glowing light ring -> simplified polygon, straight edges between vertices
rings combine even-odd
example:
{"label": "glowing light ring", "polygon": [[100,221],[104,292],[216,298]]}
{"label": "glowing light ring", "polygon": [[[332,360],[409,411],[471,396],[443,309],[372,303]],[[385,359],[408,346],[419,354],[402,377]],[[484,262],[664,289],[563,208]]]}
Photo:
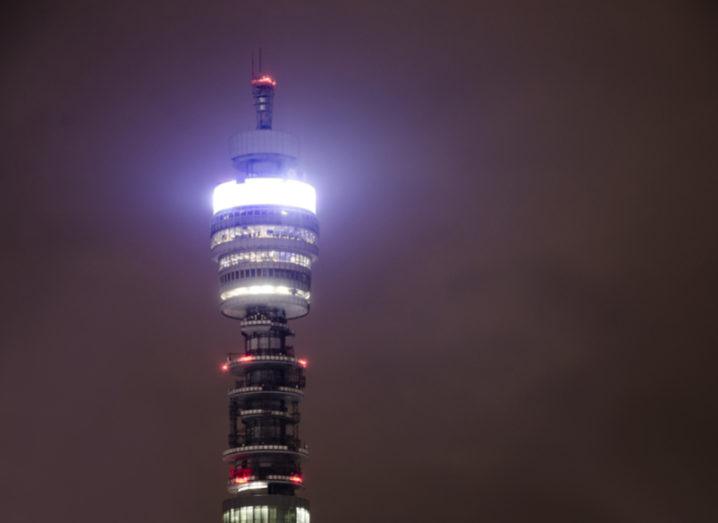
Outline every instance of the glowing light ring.
{"label": "glowing light ring", "polygon": [[300,208],[316,214],[316,191],[310,184],[298,180],[279,178],[247,178],[242,184],[235,181],[223,183],[215,187],[213,194],[213,210],[215,214],[223,210],[244,206],[273,205]]}
{"label": "glowing light ring", "polygon": [[251,482],[245,483],[232,488],[237,493],[250,490],[265,489],[268,487],[268,483],[265,481],[255,481]]}
{"label": "glowing light ring", "polygon": [[239,296],[256,295],[271,295],[294,296],[304,299],[308,301],[310,298],[310,293],[302,290],[285,286],[263,285],[253,285],[255,286],[237,287],[220,294],[220,299],[223,301]]}

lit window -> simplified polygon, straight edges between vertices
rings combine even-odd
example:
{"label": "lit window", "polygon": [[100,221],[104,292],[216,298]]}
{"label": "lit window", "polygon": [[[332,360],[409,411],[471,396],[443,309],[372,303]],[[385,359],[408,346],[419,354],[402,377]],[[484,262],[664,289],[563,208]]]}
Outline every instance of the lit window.
{"label": "lit window", "polygon": [[309,511],[305,508],[301,507],[297,507],[296,510],[296,522],[299,523],[310,523],[310,515]]}

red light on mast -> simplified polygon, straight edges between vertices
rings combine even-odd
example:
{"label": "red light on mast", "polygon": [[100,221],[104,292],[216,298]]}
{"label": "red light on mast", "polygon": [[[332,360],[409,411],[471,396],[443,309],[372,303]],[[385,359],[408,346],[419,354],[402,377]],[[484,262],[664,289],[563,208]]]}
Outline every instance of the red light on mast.
{"label": "red light on mast", "polygon": [[223,372],[227,372],[229,369],[229,364],[227,363],[223,363],[221,366],[222,373]]}
{"label": "red light on mast", "polygon": [[304,368],[306,368],[308,365],[308,361],[305,359],[298,359],[297,361],[300,366]]}
{"label": "red light on mast", "polygon": [[253,79],[250,83],[254,86],[264,86],[262,85],[276,87],[277,83],[270,75],[264,74],[263,75]]}
{"label": "red light on mast", "polygon": [[293,475],[289,478],[291,482],[297,483],[301,483],[303,482],[303,478],[301,476],[297,475]]}
{"label": "red light on mast", "polygon": [[244,356],[240,356],[242,357],[238,358],[238,361],[243,363],[251,361],[255,358],[251,355],[246,355]]}

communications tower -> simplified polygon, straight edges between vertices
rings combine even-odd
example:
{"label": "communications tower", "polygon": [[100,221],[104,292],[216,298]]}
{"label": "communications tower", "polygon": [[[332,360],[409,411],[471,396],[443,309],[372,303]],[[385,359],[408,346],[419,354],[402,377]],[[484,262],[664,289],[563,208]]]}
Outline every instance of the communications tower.
{"label": "communications tower", "polygon": [[243,339],[243,349],[229,354],[221,369],[233,379],[228,393],[229,405],[228,449],[222,455],[229,468],[228,489],[231,496],[223,502],[223,523],[310,523],[309,502],[296,494],[303,486],[302,460],[309,454],[299,432],[299,405],[303,395],[306,361],[295,355],[288,321],[308,315],[310,304],[311,269],[317,258],[318,227],[315,189],[305,181],[298,164],[298,142],[292,135],[272,129],[273,99],[277,83],[272,76],[261,72],[252,75],[251,85],[256,113],[256,129],[233,136],[230,140],[231,158],[237,173],[235,179],[219,185],[214,189],[211,234],[211,252],[218,266],[220,310],[225,317],[239,321]]}

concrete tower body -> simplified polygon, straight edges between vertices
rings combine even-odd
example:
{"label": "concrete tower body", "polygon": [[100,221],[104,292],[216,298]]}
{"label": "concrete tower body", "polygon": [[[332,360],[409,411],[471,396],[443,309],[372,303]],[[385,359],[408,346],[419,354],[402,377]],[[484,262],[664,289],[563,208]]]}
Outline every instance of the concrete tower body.
{"label": "concrete tower body", "polygon": [[318,223],[314,188],[305,182],[298,165],[298,145],[293,136],[272,129],[272,109],[276,82],[271,76],[260,74],[253,77],[252,85],[257,121],[256,130],[238,134],[230,139],[231,158],[237,171],[236,179],[216,187],[214,193],[214,213],[211,230],[211,250],[218,267],[221,312],[226,317],[238,320],[244,340],[243,350],[229,354],[222,368],[234,380],[229,392],[229,424],[228,447],[222,457],[229,467],[228,490],[232,496],[223,503],[223,523],[310,523],[309,502],[295,494],[302,486],[302,460],[309,454],[299,434],[299,405],[303,395],[306,361],[296,357],[292,344],[293,334],[287,322],[309,313],[312,264],[317,260]]}

